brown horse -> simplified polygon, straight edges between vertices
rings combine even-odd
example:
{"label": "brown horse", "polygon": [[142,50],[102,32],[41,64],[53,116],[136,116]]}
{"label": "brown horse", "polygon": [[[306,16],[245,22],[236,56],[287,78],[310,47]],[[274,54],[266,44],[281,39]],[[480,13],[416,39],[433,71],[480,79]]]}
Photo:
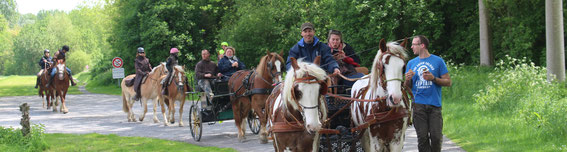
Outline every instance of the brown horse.
{"label": "brown horse", "polygon": [[[47,82],[49,82],[50,72],[48,72],[52,70],[52,68],[51,66],[47,67],[44,69],[43,70],[39,76],[40,78],[40,82],[38,91],[38,95],[46,100],[44,101],[46,102],[41,102],[43,103],[43,107],[49,109],[52,107],[50,106],[54,106],[53,103],[52,103],[55,98],[54,89],[53,85],[51,85],[48,87],[46,87]],[[53,109],[56,110],[56,109],[57,108]]]}
{"label": "brown horse", "polygon": [[238,129],[238,138],[240,142],[243,142],[245,138],[245,120],[247,119],[251,109],[254,111],[259,118],[261,127],[260,130],[260,143],[267,143],[267,136],[268,134],[266,128],[267,120],[264,108],[266,104],[265,102],[273,88],[273,84],[281,81],[281,72],[283,68],[284,60],[282,57],[283,53],[283,49],[279,54],[267,51],[267,55],[262,57],[258,66],[254,71],[246,70],[242,70],[238,71],[231,76],[228,83],[230,92],[235,94],[231,96],[231,101],[235,122]]}
{"label": "brown horse", "polygon": [[[65,100],[66,94],[70,85],[69,78],[66,68],[65,63],[63,60],[58,60],[58,62],[55,66],[56,70],[56,74],[54,78],[53,79],[53,85],[55,93],[56,94],[60,97],[61,103],[60,111],[65,114],[69,112],[65,104]],[[53,110],[53,111],[57,111],[55,106],[54,105]]]}
{"label": "brown horse", "polygon": [[402,89],[403,73],[403,68],[405,65],[406,52],[403,46],[407,41],[407,39],[400,45],[394,42],[387,43],[382,39],[379,46],[380,50],[375,57],[369,78],[356,81],[352,88],[351,95],[354,98],[363,99],[367,101],[355,101],[351,106],[351,117],[356,127],[352,129],[362,131],[362,136],[361,143],[365,151],[382,151],[395,152],[402,151],[409,117],[411,117],[411,105],[406,94],[407,89]]}
{"label": "brown horse", "polygon": [[[156,115],[157,113],[158,97],[161,93],[160,92],[160,82],[159,78],[163,76],[168,71],[165,67],[165,63],[162,63],[158,66],[153,68],[151,72],[147,76],[145,83],[141,84],[140,88],[141,90],[141,97],[140,101],[144,107],[144,113],[140,116],[139,120],[142,122],[147,112],[147,100],[152,100],[154,104],[154,113],[153,117],[154,123],[159,123],[159,120]],[[135,74],[131,74],[124,78],[121,84],[122,91],[123,105],[123,111],[127,113],[127,118],[129,122],[136,122],[136,119],[132,110],[133,105],[135,101],[131,99],[136,93],[133,86],[126,86],[126,81],[133,79],[135,76]],[[166,119],[164,116],[164,120]]]}
{"label": "brown horse", "polygon": [[[185,101],[185,96],[186,96],[185,92],[191,90],[187,84],[186,86],[187,78],[185,74],[184,67],[180,66],[176,66],[173,68],[171,82],[167,87],[168,91],[168,95],[159,95],[159,101],[161,108],[162,114],[164,118],[164,125],[167,126],[169,125],[168,122],[174,123],[175,121],[174,114],[175,116],[175,101],[180,101],[179,116],[179,125],[180,127],[184,126],[182,119],[183,109]],[[164,102],[168,107],[168,113],[166,117]],[[168,76],[163,76],[159,79],[161,81]]]}
{"label": "brown horse", "polygon": [[293,68],[288,70],[284,83],[277,86],[267,100],[268,104],[266,107],[269,119],[272,126],[270,130],[274,140],[273,145],[276,152],[291,151],[297,152],[308,151],[318,152],[319,138],[319,132],[322,128],[322,121],[327,119],[327,108],[324,95],[327,91],[326,79],[328,78],[324,70],[318,66],[321,57],[316,58],[313,64],[299,61],[299,64],[293,57],[289,59]]}

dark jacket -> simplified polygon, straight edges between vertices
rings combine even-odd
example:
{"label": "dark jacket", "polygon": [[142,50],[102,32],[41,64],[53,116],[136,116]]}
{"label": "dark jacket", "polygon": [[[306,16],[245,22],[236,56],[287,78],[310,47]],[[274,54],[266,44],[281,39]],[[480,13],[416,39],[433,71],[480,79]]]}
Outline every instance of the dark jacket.
{"label": "dark jacket", "polygon": [[205,74],[210,74],[214,77],[212,78],[216,77],[218,72],[217,65],[213,62],[209,60],[202,60],[198,62],[195,68],[195,74],[197,79],[205,79]]}
{"label": "dark jacket", "polygon": [[321,56],[321,65],[323,65],[321,68],[325,69],[328,73],[333,73],[335,68],[338,69],[339,67],[337,63],[333,58],[329,47],[323,43],[318,41],[320,40],[316,37],[314,37],[314,43],[310,46],[306,46],[303,38],[296,44],[290,49],[288,57],[286,63],[286,69],[290,69],[291,68],[291,64],[290,57],[293,57],[297,59],[304,58],[303,61],[311,62],[315,61],[314,60],[317,56]]}
{"label": "dark jacket", "polygon": [[247,68],[246,67],[244,63],[239,60],[234,56],[233,57],[236,61],[238,63],[238,67],[232,67],[232,63],[226,55],[219,61],[218,65],[220,73],[221,73],[225,76],[229,77],[233,75],[232,74],[239,70],[243,70]]}
{"label": "dark jacket", "polygon": [[66,56],[64,51],[62,50],[60,50],[56,52],[54,56],[56,59],[56,60],[63,59],[61,60],[65,61]]}
{"label": "dark jacket", "polygon": [[[50,57],[43,56],[40,60],[39,63],[38,63],[41,68],[41,69],[45,69],[45,66],[49,67],[50,66],[52,62],[52,58]],[[43,59],[47,60],[47,63],[43,61],[45,60]]]}
{"label": "dark jacket", "polygon": [[344,51],[346,56],[351,57],[354,61],[355,62],[359,64],[361,63],[360,60],[359,56],[355,54],[355,53],[354,49],[349,45],[350,44],[344,43],[345,44],[343,48],[343,52]]}
{"label": "dark jacket", "polygon": [[174,66],[178,65],[178,63],[177,56],[170,55],[167,59],[166,63],[166,67],[169,72],[171,73],[171,70],[172,72]]}
{"label": "dark jacket", "polygon": [[135,61],[136,76],[144,76],[151,72],[152,68],[152,67],[149,61],[146,57],[138,56]]}

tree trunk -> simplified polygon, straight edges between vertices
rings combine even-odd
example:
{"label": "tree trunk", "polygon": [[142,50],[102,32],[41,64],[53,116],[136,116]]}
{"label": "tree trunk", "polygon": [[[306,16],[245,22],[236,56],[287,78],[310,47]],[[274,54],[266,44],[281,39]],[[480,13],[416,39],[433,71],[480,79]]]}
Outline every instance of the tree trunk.
{"label": "tree trunk", "polygon": [[545,11],[546,33],[546,52],[547,74],[547,78],[550,82],[555,80],[564,81],[565,79],[565,55],[564,40],[563,17],[563,5],[561,0],[545,0]]}
{"label": "tree trunk", "polygon": [[479,18],[480,36],[479,34],[480,40],[480,65],[485,66],[493,66],[494,64],[494,60],[492,50],[492,46],[490,33],[491,31],[489,25],[489,18],[488,13],[484,4],[484,0],[478,0],[479,6]]}

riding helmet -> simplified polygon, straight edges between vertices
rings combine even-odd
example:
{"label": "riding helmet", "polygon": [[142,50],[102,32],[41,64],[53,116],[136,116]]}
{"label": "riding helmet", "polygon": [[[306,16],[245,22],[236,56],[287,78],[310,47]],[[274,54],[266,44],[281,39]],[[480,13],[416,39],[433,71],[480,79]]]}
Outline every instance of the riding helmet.
{"label": "riding helmet", "polygon": [[144,48],[143,47],[139,47],[137,50],[138,53],[145,53]]}

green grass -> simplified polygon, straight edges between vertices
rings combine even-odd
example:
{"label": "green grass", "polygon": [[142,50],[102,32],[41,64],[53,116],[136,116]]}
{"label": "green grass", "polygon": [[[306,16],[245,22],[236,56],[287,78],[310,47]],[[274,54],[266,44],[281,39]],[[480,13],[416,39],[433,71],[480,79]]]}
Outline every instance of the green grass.
{"label": "green grass", "polygon": [[90,133],[92,134],[73,135],[75,134],[46,134],[45,139],[50,146],[47,151],[59,152],[60,151],[152,151],[181,151],[204,152],[231,152],[236,150],[229,148],[203,147],[181,142],[150,138],[136,137],[123,137],[113,134],[105,135]]}
{"label": "green grass", "polygon": [[81,80],[80,81],[80,85],[86,85],[85,88],[88,92],[93,93],[99,94],[120,95],[121,95],[121,89],[119,85],[118,84],[117,79],[113,79],[114,83],[107,85],[103,83],[105,81],[99,80],[93,80],[90,72],[82,72],[78,74],[77,75],[77,79]]}
{"label": "green grass", "polygon": [[[567,101],[565,97],[567,88],[564,83],[545,84],[545,76],[544,68],[525,66],[506,65],[505,68],[491,68],[451,66],[450,71],[453,87],[443,87],[443,108],[444,128],[443,133],[467,151],[567,151],[567,138],[566,134],[567,122],[566,107]],[[535,83],[543,80],[544,83]]]}
{"label": "green grass", "polygon": [[[36,81],[36,76],[21,76],[14,75],[10,76],[0,76],[0,97],[11,96],[25,96],[36,95],[38,94],[38,90],[34,88]],[[67,94],[81,94],[81,92],[79,91],[77,86],[70,86]]]}

